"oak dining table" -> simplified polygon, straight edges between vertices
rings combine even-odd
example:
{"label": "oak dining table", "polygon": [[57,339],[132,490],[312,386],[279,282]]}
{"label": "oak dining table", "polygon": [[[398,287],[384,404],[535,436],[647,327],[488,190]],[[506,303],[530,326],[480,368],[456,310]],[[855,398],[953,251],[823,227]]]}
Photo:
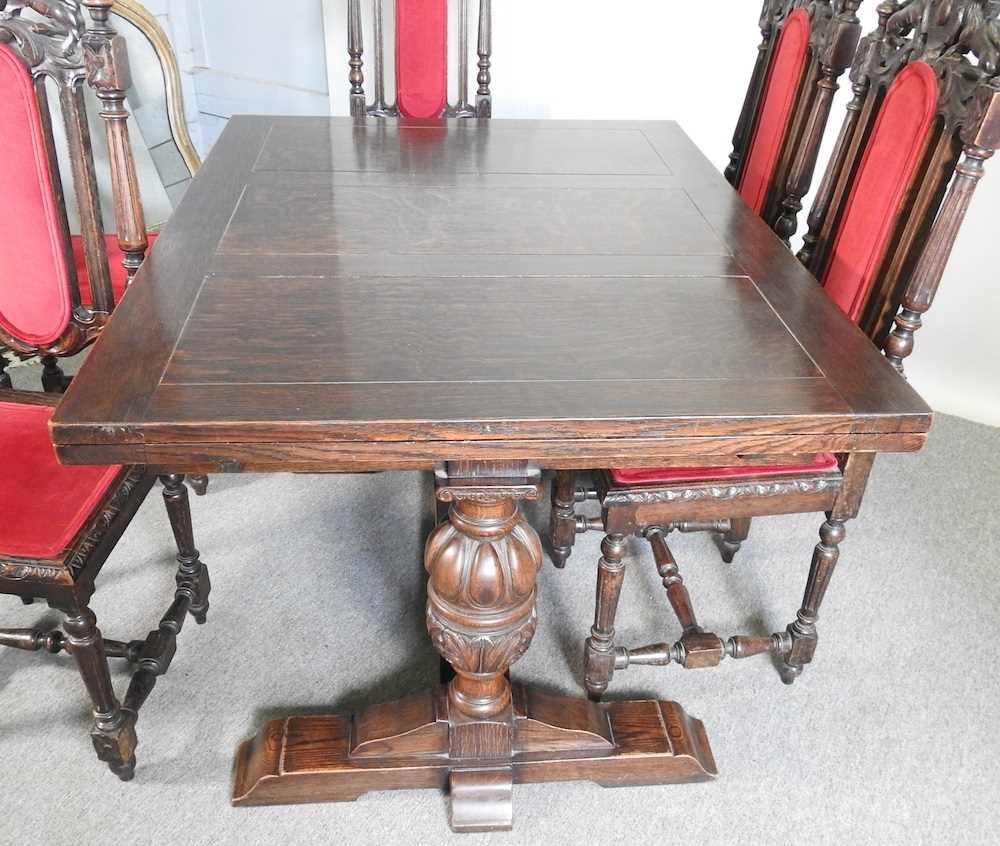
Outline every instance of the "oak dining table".
{"label": "oak dining table", "polygon": [[822,452],[865,453],[918,451],[932,422],[926,405],[673,122],[509,120],[357,121],[346,118],[239,116],[231,119],[61,403],[51,425],[59,460],[72,464],[138,464],[173,473],[435,471],[437,499],[449,508],[426,542],[427,626],[433,644],[456,671],[451,683],[348,715],[305,715],[270,721],[238,750],[232,801],[239,805],[351,800],[370,790],[447,786],[455,830],[491,830],[511,827],[513,783],[582,780],[617,786],[711,779],[717,772],[704,726],[672,701],[589,702],[508,681],[508,669],[528,648],[537,624],[535,600],[543,547],[518,504],[541,496],[543,470],[737,463]]}

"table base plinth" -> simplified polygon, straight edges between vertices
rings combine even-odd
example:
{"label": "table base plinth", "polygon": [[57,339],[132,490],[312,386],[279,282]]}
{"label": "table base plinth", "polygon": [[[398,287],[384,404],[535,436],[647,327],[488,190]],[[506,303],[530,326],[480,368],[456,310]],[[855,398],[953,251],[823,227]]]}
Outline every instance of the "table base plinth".
{"label": "table base plinth", "polygon": [[369,707],[350,716],[302,716],[270,721],[239,749],[232,804],[242,806],[354,800],[368,791],[411,788],[450,787],[452,826],[457,831],[503,830],[512,827],[512,783],[589,780],[606,787],[708,781],[718,773],[703,725],[675,702],[648,700],[596,704],[583,699],[553,695],[515,684],[508,713],[489,720],[472,720],[451,712],[446,689]]}

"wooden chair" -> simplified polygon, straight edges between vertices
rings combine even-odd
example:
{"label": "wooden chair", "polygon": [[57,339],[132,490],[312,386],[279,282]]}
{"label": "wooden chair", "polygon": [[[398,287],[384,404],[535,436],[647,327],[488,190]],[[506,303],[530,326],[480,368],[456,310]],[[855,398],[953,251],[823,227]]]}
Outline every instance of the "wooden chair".
{"label": "wooden chair", "polygon": [[[88,1],[93,24],[88,30],[79,4],[72,0],[0,0],[0,96],[4,129],[0,177],[5,212],[4,239],[0,247],[0,342],[28,353],[69,354],[94,340],[141,260],[147,245],[128,137],[122,91],[127,85],[127,65],[120,41],[107,24],[111,0]],[[95,726],[92,734],[99,758],[124,780],[134,771],[135,716],[157,680],[168,668],[187,612],[204,623],[211,584],[194,546],[184,476],[161,475],[167,507],[179,552],[176,597],[157,630],[144,641],[104,641],[88,605],[99,570],[157,478],[142,467],[62,467],[57,463],[48,434],[48,423],[58,399],[54,394],[0,391],[0,500],[16,519],[5,520],[0,535],[0,592],[17,595],[29,603],[39,597],[66,615],[66,633],[9,629],[0,630],[0,646],[74,654],[94,706]],[[108,128],[119,233],[110,239],[103,232],[82,90],[86,78],[97,86]],[[52,134],[46,80],[55,82],[65,123],[83,232],[77,243],[70,236]],[[138,667],[122,704],[113,695],[106,657],[126,657]]]}
{"label": "wooden chair", "polygon": [[[631,665],[679,663],[688,668],[718,665],[723,658],[770,653],[781,659],[783,680],[790,684],[814,657],[818,611],[838,558],[847,520],[855,516],[875,456],[856,452],[850,455],[737,456],[729,466],[597,470],[594,490],[576,492],[573,473],[557,472],[552,491],[551,541],[555,563],[564,567],[577,531],[600,530],[606,533],[599,563],[595,621],[586,645],[586,685],[591,696],[600,697],[615,671]],[[983,166],[1000,142],[1000,81],[996,76],[1000,42],[999,4],[980,0],[913,0],[880,4],[878,29],[863,41],[852,71],[854,97],[810,218],[810,233],[800,256],[815,273],[833,300],[868,332],[901,373],[923,314],[930,306]],[[701,629],[666,538],[670,531],[716,531],[727,563],[747,536],[753,516],[826,511],[799,614],[786,630],[767,636],[721,638]],[[640,534],[650,542],[659,573],[683,632],[678,642],[627,649],[614,645],[614,618],[624,572],[627,535]],[[597,499],[603,511],[599,519],[575,515],[574,502]]]}
{"label": "wooden chair", "polygon": [[374,101],[369,105],[364,88],[362,15],[361,0],[348,0],[348,49],[350,57],[350,112],[353,117],[404,117],[422,119],[445,117],[459,118],[474,117],[487,118],[491,116],[491,0],[479,0],[477,89],[474,102],[469,101],[468,21],[469,0],[458,0],[458,100],[454,105],[448,104],[448,60],[447,56],[448,0],[395,0],[395,103],[389,104],[385,93],[383,13],[383,0],[373,0],[374,69],[373,73]]}
{"label": "wooden chair", "polygon": [[861,31],[857,12],[862,0],[765,0],[760,20],[762,38],[748,90],[733,139],[733,151],[724,175],[751,207],[787,242],[795,232],[803,197],[808,193],[838,80],[854,58]]}
{"label": "wooden chair", "polygon": [[[22,8],[44,15],[47,8],[55,17],[77,15],[76,26],[84,27],[78,4],[26,2],[7,2],[0,38],[30,71],[27,84],[34,87],[36,103],[24,100],[25,78],[12,58],[5,62],[8,83],[1,102],[11,101],[6,126],[29,130],[16,150],[4,151],[7,178],[0,180],[0,201],[15,213],[16,225],[6,224],[16,247],[0,255],[0,267],[7,279],[30,279],[49,273],[59,285],[9,286],[0,291],[0,345],[22,356],[40,355],[43,366],[42,385],[45,392],[63,392],[70,383],[58,362],[59,357],[76,354],[94,341],[137,270],[157,233],[147,231],[129,135],[125,99],[131,83],[126,44],[111,24],[112,1],[96,0],[87,3],[95,23],[64,56],[52,37],[30,32],[29,20],[21,16]],[[82,85],[86,79],[97,94],[106,126],[117,234],[105,234]],[[55,78],[59,91],[59,108],[64,122],[81,233],[70,234],[46,90],[39,80]],[[60,329],[38,333],[18,331],[19,309],[50,310],[50,325]],[[207,491],[208,478],[194,475],[188,481],[199,496]],[[49,164],[34,163],[34,144],[43,144]],[[0,389],[12,387],[0,355]]]}
{"label": "wooden chair", "polygon": [[[128,86],[127,56],[108,19],[111,0],[87,0],[94,24],[87,31],[79,3],[9,0],[0,23],[0,38],[4,48],[4,109],[14,140],[5,139],[3,161],[4,177],[0,185],[5,208],[16,211],[4,222],[10,243],[18,245],[0,254],[6,279],[20,279],[19,285],[5,285],[0,294],[0,343],[20,353],[41,354],[46,365],[43,384],[48,392],[63,389],[66,380],[54,357],[74,354],[95,340],[143,259],[151,239],[146,230],[129,137],[124,93]],[[100,99],[107,135],[118,232],[113,236],[104,233],[82,87],[88,80]],[[52,132],[52,121],[44,79],[54,80],[64,122],[82,234],[70,235]],[[46,22],[36,23],[21,15],[30,8]]]}

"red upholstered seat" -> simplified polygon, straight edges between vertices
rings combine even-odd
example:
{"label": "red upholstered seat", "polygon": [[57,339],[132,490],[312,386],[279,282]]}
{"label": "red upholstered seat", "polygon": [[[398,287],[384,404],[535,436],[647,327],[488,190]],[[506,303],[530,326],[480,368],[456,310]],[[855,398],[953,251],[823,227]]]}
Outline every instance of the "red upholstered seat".
{"label": "red upholstered seat", "polygon": [[97,506],[121,469],[117,466],[64,466],[59,464],[49,437],[48,425],[53,408],[0,401],[0,502],[11,505],[4,505],[4,518],[0,526],[0,553],[27,558],[56,558],[69,544]]}
{"label": "red upholstered seat", "polygon": [[823,281],[825,291],[852,320],[859,320],[887,245],[898,211],[916,167],[922,155],[925,142],[934,119],[937,97],[937,79],[931,67],[923,62],[913,62],[898,74],[885,97],[851,192]]}
{"label": "red upholstered seat", "polygon": [[659,484],[716,480],[729,480],[754,477],[772,477],[837,470],[838,464],[836,458],[832,453],[821,453],[816,456],[814,462],[792,465],[751,465],[704,467],[678,467],[656,468],[614,469],[610,471],[612,479],[616,484],[627,485]]}
{"label": "red upholstered seat", "polygon": [[[117,237],[113,235],[105,235],[105,239],[112,283],[116,303],[119,302],[127,287],[128,279],[127,272],[122,264],[123,254],[119,247]],[[92,295],[84,257],[84,244],[82,236],[74,235],[72,239],[73,255],[77,272],[81,299],[81,303],[87,306],[93,305]],[[146,234],[151,248],[154,243],[158,233],[151,232]]]}
{"label": "red upholstered seat", "polygon": [[396,0],[396,58],[397,104],[401,115],[413,118],[432,118],[441,116],[447,104],[447,0]]}
{"label": "red upholstered seat", "polygon": [[39,106],[28,70],[9,46],[0,44],[0,210],[0,324],[9,334],[31,344],[42,346],[58,339],[69,324],[71,312],[67,267],[60,243],[60,223],[47,156]]}
{"label": "red upholstered seat", "polygon": [[805,64],[811,29],[810,17],[804,9],[797,9],[788,17],[779,36],[764,92],[764,96],[738,190],[743,198],[756,214],[761,214],[764,206],[796,100],[796,96]]}

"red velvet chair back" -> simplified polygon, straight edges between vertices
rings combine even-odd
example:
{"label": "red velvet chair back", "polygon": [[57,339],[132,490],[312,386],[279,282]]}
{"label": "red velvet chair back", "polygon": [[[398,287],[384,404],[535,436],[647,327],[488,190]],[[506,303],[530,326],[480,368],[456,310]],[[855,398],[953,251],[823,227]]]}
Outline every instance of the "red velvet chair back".
{"label": "red velvet chair back", "polygon": [[448,40],[449,0],[395,0],[394,34],[395,38],[395,102],[391,104],[386,96],[383,0],[372,0],[371,24],[372,54],[369,86],[375,91],[371,104],[365,92],[366,74],[363,28],[362,0],[349,0],[348,13],[351,96],[351,114],[359,118],[367,116],[430,119],[445,117],[489,117],[491,113],[491,0],[478,0],[478,70],[475,81],[477,87],[474,99],[469,98],[470,69],[468,40],[470,0],[454,0],[457,6],[458,97],[452,106],[448,101]]}
{"label": "red velvet chair back", "polygon": [[852,320],[859,320],[895,222],[921,159],[935,117],[938,89],[936,75],[926,62],[914,62],[903,69],[888,90],[850,192],[822,281],[828,294]]}
{"label": "red velvet chair back", "polygon": [[401,116],[416,118],[433,118],[442,116],[447,105],[447,0],[396,0],[396,72],[397,106]]}
{"label": "red velvet chair back", "polygon": [[725,175],[743,198],[787,243],[796,228],[802,198],[809,189],[837,81],[852,60],[861,33],[857,12],[862,0],[765,0],[760,22],[762,38],[755,67],[733,140],[733,149]]}
{"label": "red velvet chair back", "polygon": [[[32,11],[33,18],[22,17],[23,0],[9,0],[0,11],[0,228],[0,345],[25,353],[73,354],[95,337],[116,303],[115,278],[120,294],[129,273],[137,267],[147,243],[132,152],[125,126],[124,91],[129,79],[123,43],[107,23],[108,8],[103,1],[89,0],[94,27],[89,32],[81,5],[75,0],[49,0]],[[119,234],[110,240],[119,260],[114,270],[109,263],[109,242],[105,236],[83,89],[88,78],[83,45],[86,39],[93,55],[101,57],[100,72],[89,75],[102,97],[101,114],[109,128],[109,150]],[[71,236],[52,126],[57,119],[64,127],[81,235]],[[47,84],[59,93],[50,107]]]}
{"label": "red velvet chair back", "polygon": [[785,22],[779,33],[765,83],[758,116],[738,187],[739,192],[750,207],[759,215],[762,211],[798,98],[802,88],[811,28],[811,21],[806,11],[800,8],[794,10]]}
{"label": "red velvet chair back", "polygon": [[878,28],[863,40],[852,73],[855,94],[809,218],[809,230],[799,255],[833,299],[881,348],[957,166],[962,147],[960,132],[971,117],[969,105],[978,86],[997,72],[998,48],[994,34],[999,27],[996,8],[975,0],[955,0],[939,4],[880,4]]}
{"label": "red velvet chair back", "polygon": [[58,179],[50,163],[51,146],[30,72],[22,59],[9,45],[0,43],[0,136],[3,140],[0,156],[0,261],[0,327],[7,333],[28,343],[43,346],[58,341],[69,324],[73,305],[73,292],[76,286],[73,264],[66,255],[68,226],[53,183]]}

